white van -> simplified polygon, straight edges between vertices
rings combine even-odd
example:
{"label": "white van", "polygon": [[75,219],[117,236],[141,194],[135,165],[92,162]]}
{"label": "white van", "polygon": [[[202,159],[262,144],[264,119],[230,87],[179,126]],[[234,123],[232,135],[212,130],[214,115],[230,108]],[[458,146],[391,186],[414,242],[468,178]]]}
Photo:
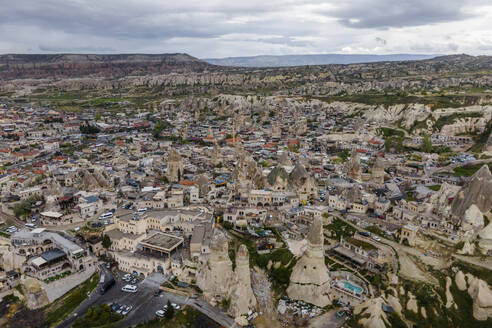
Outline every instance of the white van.
{"label": "white van", "polygon": [[99,216],[99,220],[105,220],[113,217],[113,213],[111,212],[106,212]]}
{"label": "white van", "polygon": [[136,212],[138,213],[142,213],[147,211],[147,208],[139,208],[139,210],[138,208]]}
{"label": "white van", "polygon": [[137,292],[137,286],[133,285],[125,285],[121,290],[125,292],[129,292],[133,293]]}
{"label": "white van", "polygon": [[32,223],[27,223],[24,225],[28,228],[35,229],[36,227],[36,225]]}

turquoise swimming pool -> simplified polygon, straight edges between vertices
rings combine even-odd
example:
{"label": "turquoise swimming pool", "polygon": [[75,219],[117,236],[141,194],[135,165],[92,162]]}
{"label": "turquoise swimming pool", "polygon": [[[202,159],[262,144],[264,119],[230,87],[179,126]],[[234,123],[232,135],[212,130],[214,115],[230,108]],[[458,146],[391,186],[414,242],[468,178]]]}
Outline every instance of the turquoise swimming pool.
{"label": "turquoise swimming pool", "polygon": [[348,289],[358,294],[361,294],[362,292],[362,288],[358,286],[354,285],[349,282],[345,282],[344,284],[344,288],[347,289]]}

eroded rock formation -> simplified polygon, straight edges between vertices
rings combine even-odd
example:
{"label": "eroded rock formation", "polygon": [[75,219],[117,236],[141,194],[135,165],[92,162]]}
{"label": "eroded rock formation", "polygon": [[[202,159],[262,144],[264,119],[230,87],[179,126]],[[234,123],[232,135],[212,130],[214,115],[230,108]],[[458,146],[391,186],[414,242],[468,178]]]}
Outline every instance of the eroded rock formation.
{"label": "eroded rock formation", "polygon": [[329,271],[324,262],[324,240],[322,223],[320,219],[316,217],[310,228],[307,239],[308,243],[306,251],[299,259],[293,269],[290,279],[290,283],[287,292],[290,298],[297,300],[301,300],[322,307],[331,304],[331,299],[329,294],[330,290],[330,280]]}
{"label": "eroded rock formation", "polygon": [[234,282],[234,276],[232,268],[232,263],[228,254],[228,241],[222,232],[216,231],[214,234],[210,243],[210,255],[199,260],[199,264],[197,268],[197,285],[202,289],[204,294],[207,299],[210,299],[218,295],[227,298]]}
{"label": "eroded rock formation", "polygon": [[236,319],[237,323],[244,320],[238,318],[247,315],[248,311],[254,309],[256,306],[257,302],[251,286],[251,278],[249,264],[249,253],[245,245],[243,243],[238,249],[236,257],[235,282],[231,294],[231,303],[229,311]]}

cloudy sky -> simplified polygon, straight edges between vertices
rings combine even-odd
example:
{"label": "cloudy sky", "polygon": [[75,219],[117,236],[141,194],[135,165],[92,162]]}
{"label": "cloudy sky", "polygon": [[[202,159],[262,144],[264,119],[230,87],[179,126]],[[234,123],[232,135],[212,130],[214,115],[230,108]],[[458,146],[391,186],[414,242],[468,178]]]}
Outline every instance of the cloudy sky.
{"label": "cloudy sky", "polygon": [[446,54],[456,53],[481,54],[492,55],[492,1],[486,0],[241,0],[0,0],[0,53],[156,53],[185,52],[200,58],[236,56],[331,53],[361,53],[380,54],[403,53]]}

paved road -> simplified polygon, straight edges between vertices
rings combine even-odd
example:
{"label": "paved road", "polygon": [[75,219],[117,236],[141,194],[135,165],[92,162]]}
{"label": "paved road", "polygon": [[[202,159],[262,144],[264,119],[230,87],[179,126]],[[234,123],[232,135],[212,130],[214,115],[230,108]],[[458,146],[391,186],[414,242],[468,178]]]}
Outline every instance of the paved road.
{"label": "paved road", "polygon": [[26,222],[22,221],[23,220],[18,219],[14,216],[8,214],[1,211],[0,212],[0,218],[6,222],[10,222],[10,223],[18,228],[25,228],[25,226],[24,226]]}
{"label": "paved road", "polygon": [[[85,314],[90,307],[95,304],[102,296],[99,292],[99,288],[95,288],[95,290],[89,296],[86,300],[82,302],[70,316],[63,322],[56,327],[59,328],[66,328],[71,326],[80,314]],[[104,272],[105,278],[112,276],[111,272],[100,265],[101,276]]]}

